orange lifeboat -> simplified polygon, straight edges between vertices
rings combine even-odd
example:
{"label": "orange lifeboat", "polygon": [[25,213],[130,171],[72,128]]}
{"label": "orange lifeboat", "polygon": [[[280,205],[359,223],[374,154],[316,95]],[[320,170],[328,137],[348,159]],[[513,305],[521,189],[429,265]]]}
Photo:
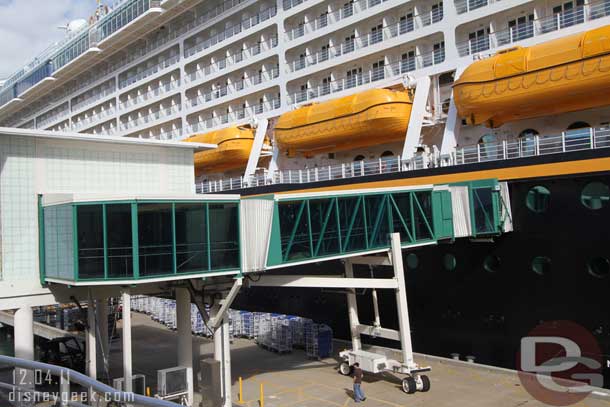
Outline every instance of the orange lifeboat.
{"label": "orange lifeboat", "polygon": [[195,171],[197,176],[203,173],[216,173],[231,170],[242,169],[246,167],[255,136],[254,130],[246,127],[231,127],[203,134],[195,135],[184,141],[217,144],[218,148],[195,153],[194,158]]}
{"label": "orange lifeboat", "polygon": [[483,124],[489,127],[498,127],[507,122],[605,106],[610,104],[608,97],[610,90],[610,26],[605,26],[600,28],[543,43],[530,47],[515,47],[498,53],[487,59],[475,62],[466,69],[454,85],[454,96],[458,114],[470,124],[475,125]]}
{"label": "orange lifeboat", "polygon": [[305,106],[281,115],[274,129],[275,140],[280,150],[288,152],[289,157],[299,154],[309,156],[320,153],[348,150],[403,140],[408,126],[412,104],[411,94],[406,91],[397,91],[386,89],[374,89],[329,101]]}

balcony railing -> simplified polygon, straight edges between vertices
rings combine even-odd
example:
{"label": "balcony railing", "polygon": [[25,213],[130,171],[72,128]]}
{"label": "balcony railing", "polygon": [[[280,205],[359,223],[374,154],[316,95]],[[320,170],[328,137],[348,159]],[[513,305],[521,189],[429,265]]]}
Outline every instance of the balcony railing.
{"label": "balcony railing", "polygon": [[36,120],[37,128],[43,128],[52,123],[64,118],[68,117],[70,112],[69,111],[68,107],[66,105],[66,108],[59,111],[55,113],[49,115],[43,119],[41,120]]}
{"label": "balcony railing", "polygon": [[432,25],[432,13],[427,13],[414,20],[407,23],[403,21],[386,27],[373,33],[351,39],[335,46],[328,47],[313,54],[298,58],[289,62],[289,69],[293,72],[309,67],[328,60],[333,59],[360,49],[366,48],[375,44],[390,40],[396,37],[427,26]]}
{"label": "balcony railing", "polygon": [[97,92],[93,93],[93,92],[86,97],[82,99],[76,103],[72,104],[72,112],[79,110],[79,109],[93,104],[99,100],[104,98],[116,92],[114,85],[110,87],[106,87],[103,89],[97,89]]}
{"label": "balcony railing", "polygon": [[123,110],[159,96],[165,93],[180,88],[180,79],[175,80],[156,87],[144,93],[128,99],[119,103],[119,109]]}
{"label": "balcony railing", "polygon": [[145,116],[135,118],[121,123],[121,130],[127,130],[146,124],[171,116],[180,111],[180,105],[175,105],[168,108],[158,110],[149,114]]}
{"label": "balcony railing", "polygon": [[74,131],[78,131],[94,123],[106,118],[114,115],[117,110],[113,107],[110,108],[93,115],[87,117],[81,120],[73,122],[72,127]]}
{"label": "balcony railing", "polygon": [[273,6],[253,16],[244,20],[239,23],[232,26],[217,34],[195,43],[195,44],[185,49],[185,57],[189,57],[234,36],[275,16],[277,11],[277,7]]}
{"label": "balcony railing", "polygon": [[307,0],[283,0],[283,8],[284,10],[288,10],[301,4],[305,2]]}
{"label": "balcony railing", "polygon": [[130,75],[125,79],[120,81],[119,87],[123,88],[137,82],[154,74],[175,64],[179,61],[180,57],[179,55],[175,55],[167,58],[143,71]]}
{"label": "balcony railing", "polygon": [[198,106],[240,91],[247,88],[258,85],[258,84],[272,80],[279,76],[279,68],[274,68],[272,69],[261,73],[232,83],[228,85],[220,87],[204,94],[198,96],[194,98],[188,99],[188,103],[192,107]]}
{"label": "balcony railing", "polygon": [[324,96],[371,83],[376,81],[401,77],[406,73],[438,64],[444,62],[444,55],[439,52],[433,52],[427,54],[419,55],[366,71],[347,76],[323,83],[317,87],[305,90],[300,90],[289,95],[289,103],[296,104],[306,102]]}
{"label": "balcony railing", "polygon": [[488,5],[488,4],[496,2],[501,0],[455,0],[454,2],[456,9],[457,13],[460,14],[466,13]]}
{"label": "balcony railing", "polygon": [[198,80],[224,69],[228,66],[241,62],[277,46],[278,42],[277,37],[274,36],[268,40],[257,44],[249,48],[228,56],[221,60],[215,62],[188,74],[187,79],[189,81],[193,81]]}
{"label": "balcony railing", "polygon": [[587,150],[603,148],[610,148],[610,128],[591,128],[567,131],[560,134],[517,139],[498,142],[479,144],[457,148],[450,154],[443,156],[436,154],[426,154],[418,155],[406,161],[399,156],[380,158],[306,169],[281,170],[273,173],[256,175],[247,180],[242,177],[200,182],[196,184],[197,193],[210,193],[256,186],[279,184],[304,183],[350,178],[379,174],[403,172],[428,168],[479,163],[489,161],[495,161]]}
{"label": "balcony railing", "polygon": [[247,119],[252,118],[262,113],[274,110],[279,109],[280,105],[280,98],[274,98],[263,103],[236,110],[226,114],[202,120],[192,124],[187,127],[187,133],[192,134],[204,131],[218,127],[222,125],[239,121],[243,121]]}
{"label": "balcony railing", "polygon": [[310,33],[336,23],[344,19],[374,7],[382,3],[380,0],[358,0],[353,2],[347,3],[337,10],[331,13],[325,14],[307,23],[303,23],[292,29],[286,32],[287,40],[294,40]]}
{"label": "balcony railing", "polygon": [[604,17],[610,16],[610,2],[606,1],[602,1],[579,6],[573,9],[535,20],[512,27],[508,29],[485,35],[476,39],[472,39],[464,42],[458,43],[457,47],[460,56],[465,56],[480,53],[529,38],[564,29],[576,25]]}

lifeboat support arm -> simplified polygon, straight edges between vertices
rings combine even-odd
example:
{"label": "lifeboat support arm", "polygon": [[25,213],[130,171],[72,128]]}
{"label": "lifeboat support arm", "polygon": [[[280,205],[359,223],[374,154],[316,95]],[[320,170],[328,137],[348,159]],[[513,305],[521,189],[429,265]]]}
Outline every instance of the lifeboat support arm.
{"label": "lifeboat support arm", "polygon": [[407,131],[405,136],[405,140],[401,157],[405,160],[413,158],[417,146],[419,145],[421,137],[421,130],[428,100],[430,89],[431,81],[429,76],[424,76],[416,80],[416,85],[415,94],[411,111],[411,115]]}
{"label": "lifeboat support arm", "polygon": [[254,140],[246,168],[243,178],[246,184],[250,186],[251,178],[254,174],[256,170],[257,166],[261,153],[264,141],[268,126],[268,119],[259,118],[257,122],[257,126]]}
{"label": "lifeboat support arm", "polygon": [[[461,127],[461,122],[458,116],[457,108],[455,102],[452,90],[450,101],[449,109],[441,145],[441,156],[449,156],[457,145],[457,141]],[[454,81],[458,79],[467,67],[467,65],[462,65],[455,70]]]}

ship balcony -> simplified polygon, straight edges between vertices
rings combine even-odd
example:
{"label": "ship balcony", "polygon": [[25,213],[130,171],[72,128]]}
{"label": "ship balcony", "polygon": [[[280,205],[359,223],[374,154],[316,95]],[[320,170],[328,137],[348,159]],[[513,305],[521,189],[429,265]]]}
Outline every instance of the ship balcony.
{"label": "ship balcony", "polygon": [[500,0],[454,0],[455,7],[458,14],[463,14],[486,6],[492,3],[499,1]]}
{"label": "ship balcony", "polygon": [[119,88],[122,89],[139,81],[153,75],[170,67],[178,63],[180,59],[180,55],[173,55],[175,56],[168,57],[157,63],[140,72],[128,75],[123,79],[119,82]]}
{"label": "ship balcony", "polygon": [[281,103],[279,98],[275,98],[273,99],[244,108],[239,108],[228,113],[202,120],[200,120],[187,126],[187,131],[186,135],[191,135],[196,133],[209,131],[219,127],[225,126],[230,123],[235,124],[244,124],[253,118],[264,113],[271,112],[280,108]]}
{"label": "ship balcony", "polygon": [[152,101],[156,99],[161,97],[165,97],[170,96],[165,93],[180,89],[180,81],[181,80],[177,79],[172,81],[158,86],[144,93],[129,98],[119,103],[119,110],[125,110],[130,108],[141,104],[148,101]]}
{"label": "ship balcony", "polygon": [[273,36],[272,38],[266,41],[260,42],[253,46],[241,51],[228,56],[213,63],[207,65],[187,74],[187,81],[192,82],[197,81],[224,70],[227,68],[233,68],[233,65],[246,61],[276,47],[278,44],[277,36]]}
{"label": "ship balcony", "polygon": [[57,122],[66,119],[70,114],[69,108],[68,108],[67,103],[65,108],[57,112],[54,112],[50,114],[46,114],[44,118],[37,121],[37,128],[43,128],[48,127]]}
{"label": "ship balcony", "polygon": [[202,51],[222,42],[255,26],[274,17],[277,12],[277,8],[274,6],[260,12],[253,16],[241,21],[241,22],[230,27],[221,32],[210,37],[200,37],[202,39],[194,44],[185,48],[184,53],[186,59]]}
{"label": "ship balcony", "polygon": [[122,122],[120,126],[120,131],[127,131],[139,127],[148,125],[155,122],[167,121],[176,117],[176,115],[180,113],[181,109],[180,105],[176,104],[167,108],[157,110],[148,114],[147,115],[128,120],[127,122]]}
{"label": "ship balcony", "polygon": [[356,88],[380,81],[395,79],[401,79],[405,74],[415,70],[430,67],[445,62],[444,50],[440,50],[404,59],[376,68],[353,75],[345,76],[326,82],[312,88],[297,91],[290,94],[288,100],[290,104],[298,104],[311,101],[320,98],[347,90]]}
{"label": "ship balcony", "polygon": [[385,27],[381,30],[377,31],[345,41],[335,46],[328,47],[313,54],[297,58],[289,62],[288,60],[290,72],[295,72],[317,64],[331,60],[339,57],[383,42],[428,26],[432,24],[432,20],[431,13],[425,15],[421,19],[422,23],[417,23],[418,19],[406,20]]}
{"label": "ship balcony", "polygon": [[182,279],[224,274],[238,274],[240,269],[240,240],[239,197],[234,195],[181,197],[120,197],[106,198],[98,196],[65,195],[60,194],[41,197],[39,210],[41,263],[40,268],[42,283],[58,283],[72,285],[136,284],[142,282]]}
{"label": "ship balcony", "polygon": [[115,93],[116,89],[112,86],[113,87],[106,87],[102,89],[93,89],[87,97],[81,98],[77,103],[72,103],[71,107],[73,114],[85,108],[93,105],[97,102]]}
{"label": "ship balcony", "polygon": [[116,113],[116,109],[113,106],[97,113],[86,117],[81,120],[73,121],[72,130],[77,131],[77,132],[86,127],[91,127],[98,122],[102,121],[112,116]]}
{"label": "ship balcony", "polygon": [[230,84],[213,90],[189,99],[187,102],[191,108],[204,105],[209,102],[231,96],[246,89],[248,89],[263,83],[271,81],[279,76],[279,68],[274,68],[268,71],[264,71],[260,73],[244,79],[241,79]]}
{"label": "ship balcony", "polygon": [[460,42],[457,45],[458,52],[461,57],[481,53],[489,52],[497,48],[542,35],[566,29],[570,27],[599,19],[605,17],[610,16],[610,2],[602,1],[578,6],[571,10],[567,10],[561,13],[557,13],[550,16],[541,18],[503,30],[487,34],[483,36]]}
{"label": "ship balcony", "polygon": [[[307,34],[317,31],[337,23],[340,21],[366,11],[383,3],[383,0],[360,0],[353,2],[349,2],[339,9],[333,12],[324,14],[309,22],[305,23],[301,23],[296,27],[286,32],[286,40],[291,41],[300,38]],[[399,29],[406,31],[412,31],[423,26],[427,26],[442,19],[442,12],[435,10],[428,13],[413,17],[412,19],[401,21],[401,26]]]}

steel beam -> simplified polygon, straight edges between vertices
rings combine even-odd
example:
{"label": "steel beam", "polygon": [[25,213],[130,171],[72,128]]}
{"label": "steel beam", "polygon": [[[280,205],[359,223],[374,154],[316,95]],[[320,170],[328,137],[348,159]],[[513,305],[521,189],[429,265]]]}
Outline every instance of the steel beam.
{"label": "steel beam", "polygon": [[265,137],[267,131],[268,125],[268,120],[260,118],[258,121],[254,140],[246,168],[244,174],[243,178],[246,184],[250,185],[250,179],[254,174],[256,170],[263,146]]}
{"label": "steel beam", "polygon": [[371,326],[362,324],[358,324],[356,328],[358,333],[374,337],[378,337],[391,340],[400,341],[400,332],[395,330],[379,327]]}
{"label": "steel beam", "polygon": [[243,282],[243,278],[237,278],[227,296],[222,300],[220,308],[218,312],[214,317],[210,318],[210,328],[214,330],[220,327],[233,301],[237,295],[242,286]]}
{"label": "steel beam", "polygon": [[259,281],[250,281],[249,286],[276,287],[315,288],[345,288],[343,289],[354,288],[398,289],[398,284],[396,279],[354,278],[350,278],[323,276],[269,276],[263,275]]}
{"label": "steel beam", "polygon": [[[452,153],[457,145],[457,141],[461,128],[461,121],[458,114],[454,99],[453,91],[452,90],[449,108],[445,127],[441,144],[441,148],[440,155],[448,155]],[[456,81],[466,68],[466,66],[461,66],[456,69],[454,76],[454,80]]]}
{"label": "steel beam", "polygon": [[383,256],[369,256],[355,257],[350,259],[352,264],[364,265],[383,266],[392,266],[391,259],[386,255]]}
{"label": "steel beam", "polygon": [[405,140],[401,157],[408,160],[414,157],[416,147],[420,144],[421,136],[421,130],[428,100],[431,81],[429,76],[423,76],[417,80],[415,95],[413,101],[409,124],[405,137]]}

